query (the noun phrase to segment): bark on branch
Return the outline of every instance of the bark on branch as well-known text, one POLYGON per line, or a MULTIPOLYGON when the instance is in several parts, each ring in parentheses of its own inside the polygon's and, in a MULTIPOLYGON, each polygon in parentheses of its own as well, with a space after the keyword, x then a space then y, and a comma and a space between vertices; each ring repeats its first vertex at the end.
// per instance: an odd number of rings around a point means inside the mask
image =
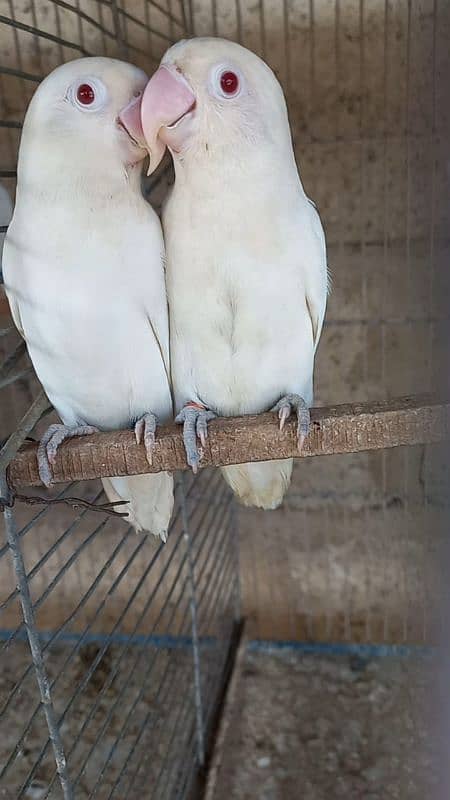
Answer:
MULTIPOLYGON (((441 401, 427 397, 401 398, 389 401, 316 408, 311 411, 312 422, 310 432, 301 454, 297 450, 294 418, 288 421, 280 434, 276 415, 271 413, 233 418, 220 418, 210 423, 207 444, 202 456, 201 467, 218 466, 291 457, 307 457, 439 442, 450 438, 450 401, 441 401)), ((136 444, 132 430, 110 432, 69 440, 60 446, 54 468, 55 483, 104 477, 130 475, 167 470, 187 469, 180 426, 168 425, 158 429, 152 469, 148 466, 143 445, 136 444)), ((36 461, 37 444, 24 444, 8 468, 11 487, 18 489, 29 486, 41 486, 36 461)))

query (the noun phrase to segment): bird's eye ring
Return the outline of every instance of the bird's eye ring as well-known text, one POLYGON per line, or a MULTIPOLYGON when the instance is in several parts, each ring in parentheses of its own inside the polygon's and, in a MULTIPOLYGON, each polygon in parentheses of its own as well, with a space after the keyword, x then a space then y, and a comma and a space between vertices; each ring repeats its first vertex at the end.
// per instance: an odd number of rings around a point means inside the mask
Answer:
POLYGON ((211 72, 209 86, 211 91, 216 97, 229 100, 233 99, 240 95, 244 85, 243 78, 239 70, 232 65, 222 63, 215 66, 211 72))
POLYGON ((103 108, 106 103, 108 97, 108 93, 106 88, 102 81, 95 77, 87 77, 78 81, 69 87, 66 97, 78 110, 86 112, 95 112, 103 108))

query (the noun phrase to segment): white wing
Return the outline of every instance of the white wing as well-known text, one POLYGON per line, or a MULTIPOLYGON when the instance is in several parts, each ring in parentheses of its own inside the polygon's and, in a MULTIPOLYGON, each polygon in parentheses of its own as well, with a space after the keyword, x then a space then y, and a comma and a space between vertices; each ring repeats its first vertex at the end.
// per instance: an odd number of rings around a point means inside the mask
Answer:
POLYGON ((15 259, 16 245, 12 239, 12 222, 4 240, 2 259, 2 271, 3 275, 5 292, 8 299, 12 317, 15 325, 21 336, 25 339, 25 336, 19 310, 19 298, 17 288, 15 285, 16 280, 15 271, 15 259))
POLYGON ((324 233, 319 215, 313 202, 308 199, 308 213, 311 230, 311 242, 312 248, 311 259, 304 266, 304 280, 307 306, 311 321, 313 333, 314 350, 316 350, 321 334, 325 314, 327 297, 329 284, 327 266, 326 245, 324 233))

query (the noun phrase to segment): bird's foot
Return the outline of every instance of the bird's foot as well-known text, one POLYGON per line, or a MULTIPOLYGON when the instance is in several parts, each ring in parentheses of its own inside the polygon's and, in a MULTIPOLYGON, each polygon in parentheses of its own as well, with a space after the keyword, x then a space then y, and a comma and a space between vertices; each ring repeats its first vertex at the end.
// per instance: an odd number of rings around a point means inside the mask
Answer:
POLYGON ((153 453, 155 442, 155 435, 157 424, 157 418, 152 412, 148 412, 139 419, 137 421, 134 428, 135 436, 137 444, 144 443, 147 460, 150 466, 152 466, 153 460, 153 453))
POLYGON ((37 457, 39 475, 42 482, 48 489, 53 482, 52 467, 55 463, 57 451, 61 443, 65 440, 72 437, 89 435, 98 432, 98 428, 88 425, 82 425, 71 427, 61 424, 51 424, 41 439, 38 446, 37 457))
POLYGON ((298 394, 288 394, 280 399, 276 405, 270 410, 278 413, 280 431, 282 430, 286 421, 294 410, 297 416, 297 438, 299 451, 302 450, 303 444, 309 430, 310 420, 310 413, 308 407, 303 399, 298 394))
POLYGON ((187 462, 195 474, 198 470, 200 459, 200 454, 197 445, 197 437, 204 448, 208 434, 207 425, 209 421, 215 418, 215 414, 204 406, 195 402, 188 402, 182 409, 175 419, 175 423, 183 424, 183 438, 186 454, 187 462))

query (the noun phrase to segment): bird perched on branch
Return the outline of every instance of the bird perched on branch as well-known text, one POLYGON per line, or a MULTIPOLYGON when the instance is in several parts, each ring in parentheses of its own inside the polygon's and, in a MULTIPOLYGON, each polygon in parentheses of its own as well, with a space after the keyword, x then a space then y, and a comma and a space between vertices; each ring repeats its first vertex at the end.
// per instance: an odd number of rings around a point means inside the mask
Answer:
MULTIPOLYGON (((3 266, 6 289, 14 321, 25 340, 37 374, 63 423, 51 426, 41 441, 38 455, 40 478, 49 486, 57 448, 65 438, 133 426, 138 442, 144 442, 150 463, 157 420, 168 420, 172 414, 169 369, 168 318, 164 279, 164 246, 159 220, 140 191, 142 163, 146 153, 140 119, 140 101, 148 76, 131 65, 107 58, 88 58, 69 62, 53 71, 38 88, 26 113, 19 155, 16 206, 4 247, 3 266)), ((165 538, 173 506, 173 478, 164 472, 153 475, 104 479, 104 487, 110 501, 128 500, 129 518, 134 527, 165 538)))
MULTIPOLYGON (((154 169, 167 144, 174 159, 176 180, 162 217, 167 257, 167 284, 170 315, 172 380, 178 421, 182 422, 188 461, 195 471, 199 463, 198 438, 204 446, 208 421, 216 415, 254 414, 271 409, 278 413, 281 429, 291 413, 296 413, 299 449, 308 431, 309 410, 313 397, 313 365, 324 317, 327 293, 327 269, 324 233, 315 207, 305 194, 295 162, 285 101, 280 85, 270 68, 257 56, 237 44, 220 39, 196 38, 171 46, 144 92, 141 110, 143 127, 154 169)), ((291 459, 226 467, 221 471, 240 500, 245 504, 274 509, 279 505, 290 482, 293 463, 291 459)))

